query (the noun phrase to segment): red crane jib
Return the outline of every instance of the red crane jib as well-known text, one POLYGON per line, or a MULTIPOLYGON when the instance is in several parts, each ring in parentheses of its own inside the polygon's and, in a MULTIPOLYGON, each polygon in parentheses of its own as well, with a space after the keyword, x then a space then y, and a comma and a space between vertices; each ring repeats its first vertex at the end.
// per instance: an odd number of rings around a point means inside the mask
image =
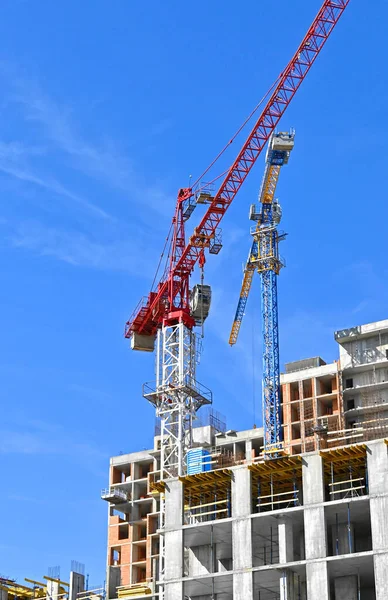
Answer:
MULTIPOLYGON (((195 229, 178 262, 159 285, 156 292, 151 292, 146 300, 139 306, 126 324, 125 337, 130 338, 133 332, 145 335, 154 335, 169 312, 167 308, 168 291, 172 289, 175 296, 180 293, 179 279, 191 274, 204 248, 208 247, 209 241, 214 235, 223 217, 281 118, 346 8, 351 0, 325 0, 301 44, 286 68, 281 74, 270 98, 209 206, 199 225, 195 229)), ((185 198, 192 196, 192 190, 185 189, 185 198)), ((182 196, 178 196, 178 201, 182 201, 182 196)))

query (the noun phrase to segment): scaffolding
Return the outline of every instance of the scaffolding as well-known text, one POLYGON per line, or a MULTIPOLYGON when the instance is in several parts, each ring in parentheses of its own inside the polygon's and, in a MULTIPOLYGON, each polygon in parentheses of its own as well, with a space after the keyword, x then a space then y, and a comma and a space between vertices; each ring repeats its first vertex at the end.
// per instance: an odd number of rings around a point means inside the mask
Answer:
POLYGON ((322 451, 320 454, 323 459, 326 489, 327 489, 327 499, 333 501, 337 500, 362 496, 368 494, 368 481, 367 466, 366 445, 360 444, 322 451))
POLYGON ((302 456, 290 456, 268 460, 248 466, 252 474, 252 489, 254 512, 262 512, 288 508, 298 506, 302 504, 302 456))
POLYGON ((215 471, 205 472, 180 478, 184 485, 184 524, 191 524, 205 522, 231 517, 231 479, 232 473, 230 469, 220 469, 215 471))
MULTIPOLYGON (((388 422, 386 406, 383 401, 380 390, 363 390, 361 394, 361 405, 363 409, 367 409, 367 416, 366 414, 362 421, 362 425, 364 430, 364 441, 367 441, 384 438, 388 435, 388 422)), ((374 384, 376 378, 374 372, 374 384)))

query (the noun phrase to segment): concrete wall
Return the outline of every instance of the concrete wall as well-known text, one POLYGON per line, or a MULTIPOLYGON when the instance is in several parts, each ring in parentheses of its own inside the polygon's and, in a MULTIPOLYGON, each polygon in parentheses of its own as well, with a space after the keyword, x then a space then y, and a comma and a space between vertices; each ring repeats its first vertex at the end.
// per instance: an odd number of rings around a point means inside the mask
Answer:
POLYGON ((368 468, 372 540, 374 555, 375 582, 376 588, 376 600, 386 600, 388 597, 388 456, 387 445, 382 441, 368 443, 368 468))
POLYGON ((307 596, 308 600, 315 600, 318 591, 320 600, 329 600, 329 587, 327 565, 326 561, 327 551, 326 526, 324 508, 321 504, 325 498, 323 474, 323 466, 322 459, 318 453, 309 455, 305 455, 303 459, 302 473, 303 485, 303 495, 305 508, 304 513, 305 549, 307 584, 307 596))
POLYGON ((341 369, 345 369, 357 366, 363 364, 370 364, 372 363, 386 360, 386 354, 385 350, 388 349, 388 333, 383 332, 379 335, 377 334, 370 337, 356 339, 345 342, 341 342, 340 349, 340 359, 341 369))
POLYGON ((166 485, 165 496, 165 578, 166 582, 165 589, 165 600, 182 600, 183 596, 183 584, 180 580, 183 576, 183 558, 184 554, 183 547, 183 532, 182 528, 183 522, 183 485, 181 481, 177 480, 169 480, 166 485))
POLYGON ((77 600, 77 593, 85 591, 85 579, 84 575, 71 571, 70 575, 69 600, 77 600))
POLYGON ((233 579, 233 600, 253 600, 253 577, 251 569, 252 567, 252 540, 251 507, 252 498, 251 485, 251 472, 246 468, 235 469, 232 484, 232 515, 235 519, 232 524, 233 567, 235 571, 241 571, 234 574, 233 579))

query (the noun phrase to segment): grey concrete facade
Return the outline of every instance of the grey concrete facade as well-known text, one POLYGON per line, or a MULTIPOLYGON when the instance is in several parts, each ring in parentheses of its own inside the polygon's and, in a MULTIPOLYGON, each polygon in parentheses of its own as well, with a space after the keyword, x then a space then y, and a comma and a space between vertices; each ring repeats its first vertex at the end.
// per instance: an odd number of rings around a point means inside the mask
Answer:
POLYGON ((252 475, 248 465, 232 467, 231 489, 232 517, 185 524, 181 508, 184 496, 184 480, 170 482, 166 491, 166 568, 164 584, 165 600, 213 600, 326 600, 386 600, 388 596, 388 452, 384 439, 368 443, 366 451, 369 485, 368 489, 356 494, 335 499, 330 499, 330 484, 324 474, 324 458, 318 453, 305 454, 302 458, 303 503, 299 506, 255 513, 255 495, 252 490, 252 475), (189 556, 185 570, 182 560, 184 555, 189 556), (222 560, 217 557, 231 557, 231 560, 222 560))
POLYGON ((364 433, 364 439, 372 439, 382 437, 388 434, 388 319, 335 332, 335 339, 339 343, 340 355, 340 367, 342 372, 345 419, 347 429, 358 430, 354 433, 364 433))

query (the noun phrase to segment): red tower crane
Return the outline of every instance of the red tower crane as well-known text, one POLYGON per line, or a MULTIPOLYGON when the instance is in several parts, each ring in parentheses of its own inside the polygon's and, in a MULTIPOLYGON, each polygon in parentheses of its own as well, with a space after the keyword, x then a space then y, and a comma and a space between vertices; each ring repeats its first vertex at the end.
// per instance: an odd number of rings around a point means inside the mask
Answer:
POLYGON ((211 253, 216 254, 220 251, 219 224, 285 111, 319 54, 347 6, 350 0, 325 0, 302 42, 287 66, 273 86, 268 101, 215 195, 203 188, 181 188, 178 194, 172 226, 173 233, 169 265, 161 279, 136 309, 126 325, 125 337, 130 338, 132 349, 152 351, 157 337, 157 350, 156 383, 145 385, 144 396, 155 406, 162 423, 162 441, 161 478, 183 474, 185 470, 186 453, 190 446, 191 421, 199 407, 212 401, 210 392, 198 384, 195 378, 195 344, 194 327, 202 323, 207 314, 210 302, 210 287, 197 285, 194 296, 190 288, 190 277, 198 261, 203 266, 206 248, 211 253), (186 244, 185 223, 197 204, 206 204, 206 212, 186 244))

